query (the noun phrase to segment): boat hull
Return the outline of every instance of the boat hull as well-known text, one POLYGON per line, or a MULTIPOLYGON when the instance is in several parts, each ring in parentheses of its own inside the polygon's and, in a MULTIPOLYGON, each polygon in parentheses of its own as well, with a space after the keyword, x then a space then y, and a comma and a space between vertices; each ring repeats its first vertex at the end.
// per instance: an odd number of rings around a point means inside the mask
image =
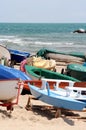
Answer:
POLYGON ((17 63, 19 63, 25 59, 26 58, 30 56, 30 53, 24 52, 23 52, 16 50, 9 49, 9 51, 11 55, 11 61, 13 61, 17 63))
MULTIPOLYGON (((0 80, 0 101, 5 101, 6 103, 6 101, 10 102, 16 98, 18 94, 19 84, 17 83, 19 83, 19 79, 11 79, 9 80, 0 80)), ((21 94, 23 87, 23 85, 20 85, 20 93, 19 94, 21 94)))
MULTIPOLYGON (((32 79, 28 76, 23 72, 22 72, 19 70, 9 67, 1 65, 0 66, 0 80, 4 80, 5 78, 5 80, 9 79, 13 79, 18 78, 23 81, 30 80, 32 79)), ((30 91, 26 84, 26 82, 23 88, 24 89, 30 91)))
POLYGON ((81 81, 86 81, 86 67, 82 65, 78 64, 71 64, 67 66, 67 70, 65 71, 67 71, 67 75, 71 75, 70 76, 75 78, 81 81))
MULTIPOLYGON (((47 55, 48 54, 50 53, 50 54, 61 54, 61 55, 66 55, 65 57, 67 58, 67 57, 66 57, 68 54, 69 56, 73 56, 71 60, 73 60, 74 57, 76 57, 77 58, 77 61, 76 62, 79 61, 79 62, 83 62, 83 58, 84 60, 86 59, 86 54, 82 52, 60 52, 56 50, 49 50, 49 49, 43 48, 43 49, 41 49, 37 52, 37 56, 40 56, 46 58, 47 55), (78 58, 80 58, 79 60, 78 58)), ((62 57, 61 57, 62 58, 62 57)), ((68 58, 69 59, 69 58, 68 58)))
POLYGON ((1 45, 0 46, 0 64, 8 66, 7 65, 9 64, 9 59, 10 61, 11 57, 9 50, 5 47, 1 45))
POLYGON ((28 74, 31 78, 36 80, 37 79, 41 79, 42 77, 50 79, 58 79, 67 80, 78 81, 76 82, 80 81, 76 79, 66 75, 58 73, 59 72, 55 72, 41 68, 38 68, 33 66, 25 65, 26 74, 28 74))
POLYGON ((69 98, 67 97, 61 96, 53 92, 48 88, 49 89, 44 89, 44 90, 37 87, 33 85, 28 84, 30 88, 30 90, 33 96, 38 99, 46 103, 54 106, 54 107, 66 109, 73 110, 77 110, 78 111, 83 110, 84 107, 86 107, 86 103, 72 99, 73 98, 69 98))

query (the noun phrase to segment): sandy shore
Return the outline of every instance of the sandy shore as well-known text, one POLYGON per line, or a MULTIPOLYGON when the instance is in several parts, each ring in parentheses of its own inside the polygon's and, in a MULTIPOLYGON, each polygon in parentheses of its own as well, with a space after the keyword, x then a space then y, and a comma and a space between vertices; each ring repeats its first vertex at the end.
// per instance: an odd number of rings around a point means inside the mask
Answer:
MULTIPOLYGON (((15 104, 14 109, 11 114, 8 113, 10 112, 6 110, 6 107, 1 107, 0 105, 0 129, 3 130, 41 130, 67 130, 85 130, 86 120, 86 112, 82 112, 70 111, 62 111, 62 113, 61 117, 57 118, 55 118, 56 110, 51 108, 48 108, 46 104, 38 100, 32 99, 31 97, 31 105, 33 106, 31 110, 27 111, 25 108, 27 104, 28 98, 33 96, 29 94, 24 94, 26 95, 20 95, 19 100, 18 106, 17 104, 16 106, 15 104), (38 105, 40 105, 40 107, 35 107, 38 105)), ((57 70, 60 71, 62 66, 57 66, 57 70)), ((62 67, 65 68, 65 66, 62 67)))
POLYGON ((55 115, 56 111, 53 109, 45 107, 48 104, 45 104, 42 102, 38 100, 31 99, 31 104, 33 105, 33 109, 28 111, 25 108, 25 107, 27 103, 29 95, 31 98, 32 96, 33 95, 26 94, 24 95, 20 95, 19 101, 18 105, 16 105, 15 104, 14 109, 11 114, 10 116, 9 113, 10 112, 7 112, 5 107, 0 107, 0 129, 3 130, 29 130, 27 129, 32 130, 50 130, 67 130, 65 129, 74 130, 85 130, 86 120, 86 112, 72 112, 64 111, 61 116, 62 117, 56 118, 55 119, 55 115), (37 105, 41 105, 41 107, 34 107, 37 105), (77 119, 79 118, 85 118, 83 119, 77 119))

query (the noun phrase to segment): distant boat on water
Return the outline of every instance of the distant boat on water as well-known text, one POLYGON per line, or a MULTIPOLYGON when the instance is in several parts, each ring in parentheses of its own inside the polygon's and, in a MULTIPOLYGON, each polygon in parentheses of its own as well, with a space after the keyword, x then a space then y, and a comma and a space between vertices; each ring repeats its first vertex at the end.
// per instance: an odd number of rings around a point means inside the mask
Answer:
POLYGON ((79 29, 72 32, 74 33, 86 33, 86 30, 85 30, 81 28, 82 29, 79 29))

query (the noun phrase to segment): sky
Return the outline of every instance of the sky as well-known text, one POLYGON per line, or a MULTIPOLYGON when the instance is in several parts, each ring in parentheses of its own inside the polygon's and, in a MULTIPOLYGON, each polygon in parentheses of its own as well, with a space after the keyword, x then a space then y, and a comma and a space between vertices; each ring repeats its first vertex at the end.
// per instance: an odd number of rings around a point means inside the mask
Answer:
POLYGON ((0 0, 0 22, 7 22, 16 23, 14 22, 21 23, 86 23, 86 0, 0 0))

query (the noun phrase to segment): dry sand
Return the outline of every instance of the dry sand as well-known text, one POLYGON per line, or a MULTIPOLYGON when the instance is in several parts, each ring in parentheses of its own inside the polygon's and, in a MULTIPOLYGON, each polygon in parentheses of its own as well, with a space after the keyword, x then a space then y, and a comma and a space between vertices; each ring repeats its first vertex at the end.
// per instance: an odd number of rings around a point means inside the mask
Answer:
MULTIPOLYGON (((33 107, 33 109, 27 111, 25 108, 26 104, 27 106, 28 97, 32 97, 32 95, 28 94, 24 94, 26 95, 20 95, 19 100, 18 106, 17 104, 16 106, 15 104, 14 109, 11 114, 8 113, 10 112, 6 110, 6 107, 1 107, 0 105, 0 130, 86 130, 86 112, 82 112, 70 111, 63 111, 61 117, 57 118, 55 118, 56 110, 54 110, 50 108, 44 106, 44 105, 48 105, 38 100, 35 100, 31 98, 31 102, 32 106, 40 105, 40 107, 33 107)), ((57 70, 60 71, 61 69, 61 68, 57 66, 57 70)), ((65 67, 64 65, 63 67, 65 67)))
POLYGON ((27 94, 24 95, 20 95, 19 101, 18 105, 16 105, 15 104, 14 109, 10 115, 9 116, 9 112, 7 112, 5 107, 0 107, 0 130, 41 130, 39 129, 44 130, 44 129, 47 130, 67 130, 65 129, 72 130, 86 130, 86 126, 85 128, 86 122, 86 112, 72 112, 66 111, 62 113, 61 117, 57 118, 55 118, 55 115, 56 111, 50 108, 45 107, 44 105, 48 105, 38 100, 35 100, 31 98, 31 104, 34 106, 38 105, 42 105, 39 107, 34 107, 32 108, 34 109, 26 111, 25 107, 27 103, 29 95, 31 97, 32 97, 31 95, 27 94), (80 117, 84 119, 77 119, 77 117, 80 117))

